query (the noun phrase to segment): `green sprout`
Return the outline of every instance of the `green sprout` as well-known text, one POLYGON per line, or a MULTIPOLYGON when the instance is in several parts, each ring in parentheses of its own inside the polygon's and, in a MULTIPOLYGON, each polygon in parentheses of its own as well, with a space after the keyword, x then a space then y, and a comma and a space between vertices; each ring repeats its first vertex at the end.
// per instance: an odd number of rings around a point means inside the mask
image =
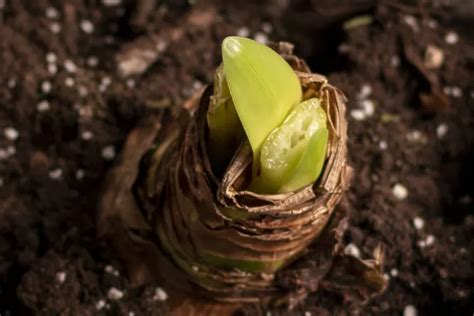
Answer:
POLYGON ((233 36, 225 38, 222 44, 223 72, 220 67, 216 73, 214 92, 208 114, 210 156, 215 169, 222 171, 238 144, 242 139, 242 127, 250 143, 253 154, 253 175, 249 190, 259 193, 270 194, 294 191, 312 183, 319 177, 325 160, 328 137, 326 126, 326 114, 320 105, 320 99, 314 98, 302 102, 302 89, 298 77, 289 64, 278 54, 270 48, 251 39, 233 36))

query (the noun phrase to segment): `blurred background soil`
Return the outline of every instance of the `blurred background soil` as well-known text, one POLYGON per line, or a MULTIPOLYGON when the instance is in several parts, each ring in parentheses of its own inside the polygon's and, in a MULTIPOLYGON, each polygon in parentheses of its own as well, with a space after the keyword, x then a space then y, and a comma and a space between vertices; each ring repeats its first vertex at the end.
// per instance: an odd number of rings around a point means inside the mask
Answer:
POLYGON ((0 315, 159 315, 168 313, 166 292, 157 284, 139 288, 130 288, 123 267, 106 244, 96 238, 96 207, 104 175, 119 153, 126 135, 142 117, 154 112, 177 110, 187 98, 212 80, 213 72, 220 62, 220 42, 226 36, 234 34, 251 37, 261 42, 284 40, 294 42, 296 54, 306 59, 313 71, 329 76, 330 82, 343 90, 349 99, 348 108, 350 160, 355 172, 347 198, 351 216, 345 251, 366 259, 379 242, 386 248, 385 270, 389 285, 385 293, 363 306, 350 305, 334 293, 320 291, 311 295, 293 310, 260 306, 246 306, 237 313, 243 315, 435 315, 472 315, 474 311, 474 164, 474 57, 473 40, 474 2, 470 1, 269 0, 262 1, 44 0, 0 0, 0 315))

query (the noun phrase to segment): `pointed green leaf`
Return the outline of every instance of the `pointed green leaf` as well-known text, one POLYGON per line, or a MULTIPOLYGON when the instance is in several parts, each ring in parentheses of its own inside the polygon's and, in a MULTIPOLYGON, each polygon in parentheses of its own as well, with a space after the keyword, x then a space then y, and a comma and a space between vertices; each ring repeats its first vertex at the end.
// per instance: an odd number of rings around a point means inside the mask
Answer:
POLYGON ((280 193, 285 192, 289 192, 297 190, 316 181, 319 177, 323 168, 326 156, 328 137, 329 134, 327 128, 323 128, 316 131, 309 142, 306 149, 301 158, 298 164, 287 181, 279 190, 280 193))
POLYGON ((297 76, 288 63, 279 55, 268 47, 248 38, 236 37, 227 37, 222 43, 222 50, 224 69, 232 99, 243 127, 251 145, 254 155, 254 160, 258 161, 259 151, 264 141, 273 129, 281 124, 293 106, 300 102, 302 95, 302 90, 297 76))
POLYGON ((265 141, 261 149, 260 164, 260 173, 251 184, 250 189, 260 193, 272 193, 281 192, 280 188, 286 185, 287 179, 293 179, 292 177, 302 157, 307 150, 308 144, 313 136, 318 130, 326 128, 326 115, 323 109, 321 108, 319 99, 312 98, 297 105, 291 112, 280 127, 274 130, 265 141))

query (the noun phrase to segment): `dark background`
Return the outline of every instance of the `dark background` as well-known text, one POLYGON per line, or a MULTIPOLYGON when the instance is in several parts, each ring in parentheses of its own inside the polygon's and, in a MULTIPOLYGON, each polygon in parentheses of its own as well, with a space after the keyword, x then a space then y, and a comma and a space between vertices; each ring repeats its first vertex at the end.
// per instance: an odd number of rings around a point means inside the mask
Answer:
MULTIPOLYGON (((213 72, 220 62, 220 42, 226 35, 239 34, 262 40, 287 40, 295 43, 297 55, 305 58, 314 71, 328 76, 331 83, 342 89, 349 99, 348 108, 350 161, 356 171, 347 196, 352 217, 345 241, 352 246, 346 249, 367 258, 376 245, 383 244, 386 250, 385 270, 390 282, 386 292, 364 306, 352 306, 333 293, 319 292, 312 295, 292 311, 273 309, 271 315, 332 315, 336 314, 399 315, 415 308, 419 315, 471 315, 474 311, 474 218, 473 213, 474 107, 472 26, 474 1, 286 1, 214 1, 38 0, 34 1, 1 0, 0 29, 0 315, 130 315, 166 314, 167 303, 155 299, 156 284, 141 288, 129 288, 125 271, 107 245, 96 239, 96 206, 102 181, 130 129, 149 112, 175 110, 197 90, 212 80, 213 72), (426 56, 429 46, 443 56, 442 63, 430 69, 433 59, 426 56), (106 296, 113 286, 124 296, 113 301, 106 296), (398 184, 406 188, 406 197, 395 195, 393 188, 398 184)), ((239 312, 245 315, 266 314, 267 306, 248 306, 239 312)))

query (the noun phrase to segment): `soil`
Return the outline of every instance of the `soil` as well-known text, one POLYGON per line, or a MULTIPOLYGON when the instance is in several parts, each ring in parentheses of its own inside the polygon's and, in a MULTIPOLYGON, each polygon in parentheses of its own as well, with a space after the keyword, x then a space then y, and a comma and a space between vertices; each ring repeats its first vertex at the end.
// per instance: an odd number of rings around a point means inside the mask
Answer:
POLYGON ((390 282, 386 292, 365 305, 351 305, 335 294, 323 291, 313 294, 292 310, 262 306, 245 306, 237 315, 344 315, 408 315, 415 308, 419 315, 449 314, 470 316, 474 311, 474 219, 473 213, 474 181, 474 97, 473 8, 462 1, 338 1, 281 1, 248 3, 228 1, 122 1, 118 0, 24 1, 0 1, 0 230, 0 315, 160 315, 169 312, 168 301, 156 291, 159 283, 137 288, 130 287, 123 267, 107 244, 96 238, 96 208, 102 182, 128 133, 140 119, 152 113, 175 110, 195 91, 212 80, 213 71, 220 62, 219 44, 226 35, 241 34, 263 40, 289 40, 296 44, 296 53, 307 60, 314 71, 327 75, 331 83, 343 90, 349 99, 348 107, 350 160, 355 172, 347 197, 351 218, 346 240, 349 251, 365 259, 380 242, 386 253, 385 272, 390 282), (425 57, 428 46, 434 46, 438 55, 427 61, 425 57), (439 65, 439 51, 445 56, 439 65))

